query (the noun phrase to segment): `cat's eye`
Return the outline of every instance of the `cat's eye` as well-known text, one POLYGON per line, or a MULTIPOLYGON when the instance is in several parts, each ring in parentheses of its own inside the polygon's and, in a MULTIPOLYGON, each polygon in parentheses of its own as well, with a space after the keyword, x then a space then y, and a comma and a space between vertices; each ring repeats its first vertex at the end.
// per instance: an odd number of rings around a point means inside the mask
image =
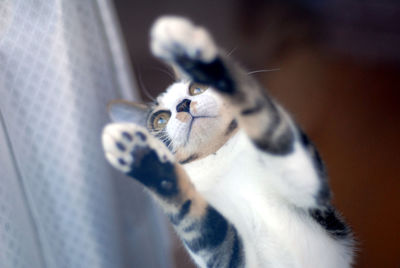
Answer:
POLYGON ((189 95, 193 96, 201 94, 207 90, 208 88, 208 86, 199 84, 197 83, 191 83, 189 87, 189 95))
POLYGON ((158 111, 151 116, 151 124, 153 129, 157 131, 159 131, 165 128, 170 118, 170 112, 168 111, 158 111))

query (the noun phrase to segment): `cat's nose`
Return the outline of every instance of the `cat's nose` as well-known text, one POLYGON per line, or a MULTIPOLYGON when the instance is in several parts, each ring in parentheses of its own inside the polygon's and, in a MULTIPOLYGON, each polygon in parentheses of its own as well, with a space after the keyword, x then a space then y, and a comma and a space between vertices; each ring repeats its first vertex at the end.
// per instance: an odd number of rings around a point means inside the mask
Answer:
POLYGON ((176 109, 177 112, 185 112, 190 113, 190 106, 191 100, 187 99, 182 100, 177 106, 176 109))

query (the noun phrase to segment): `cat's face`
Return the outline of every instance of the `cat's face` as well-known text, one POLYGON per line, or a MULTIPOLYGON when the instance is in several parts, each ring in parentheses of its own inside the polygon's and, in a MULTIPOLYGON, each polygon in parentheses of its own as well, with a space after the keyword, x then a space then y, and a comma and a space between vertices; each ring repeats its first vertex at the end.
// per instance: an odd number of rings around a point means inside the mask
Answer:
POLYGON ((168 88, 166 92, 161 94, 157 99, 156 104, 153 106, 147 119, 147 127, 152 134, 160 138, 171 150, 175 155, 178 161, 188 162, 188 161, 203 157, 215 152, 231 137, 236 130, 236 122, 227 104, 223 102, 221 98, 206 86, 183 81, 175 83, 168 88))

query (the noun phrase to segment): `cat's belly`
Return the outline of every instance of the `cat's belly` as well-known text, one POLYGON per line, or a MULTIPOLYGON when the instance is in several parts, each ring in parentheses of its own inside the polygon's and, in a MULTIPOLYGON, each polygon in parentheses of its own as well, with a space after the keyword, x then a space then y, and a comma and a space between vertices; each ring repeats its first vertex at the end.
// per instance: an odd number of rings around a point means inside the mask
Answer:
POLYGON ((242 238, 245 248, 247 263, 253 264, 245 267, 296 267, 311 268, 330 267, 334 268, 341 267, 346 267, 344 259, 337 258, 341 253, 345 254, 344 248, 340 248, 334 240, 328 236, 326 232, 303 211, 299 211, 292 207, 286 206, 277 200, 262 196, 262 193, 253 188, 251 191, 242 186, 239 190, 236 186, 231 187, 236 189, 236 194, 228 194, 221 198, 221 191, 230 187, 226 185, 221 185, 222 189, 218 187, 203 193, 206 199, 230 221, 234 224, 242 238))
POLYGON ((289 205, 277 195, 272 186, 268 183, 270 179, 280 179, 269 177, 257 151, 253 149, 246 137, 239 133, 222 151, 200 163, 188 166, 187 170, 197 190, 205 197, 207 201, 225 216, 237 229, 242 238, 246 256, 246 267, 305 267, 309 268, 332 267, 348 267, 344 259, 339 255, 345 256, 345 248, 332 238, 315 222, 310 218, 306 212, 289 205))
MULTIPOLYGON (((286 204, 271 192, 266 195, 265 185, 249 182, 252 178, 248 176, 240 180, 235 176, 236 180, 231 177, 221 181, 211 188, 202 192, 207 201, 225 216, 237 229, 243 240, 246 256, 247 267, 277 267, 328 268, 347 267, 345 259, 341 259, 340 255, 345 256, 345 248, 339 246, 338 242, 329 237, 325 230, 319 225, 304 211, 286 204)), ((238 175, 244 173, 243 169, 232 168, 232 172, 238 175)), ((252 173, 247 170, 246 174, 252 173)))

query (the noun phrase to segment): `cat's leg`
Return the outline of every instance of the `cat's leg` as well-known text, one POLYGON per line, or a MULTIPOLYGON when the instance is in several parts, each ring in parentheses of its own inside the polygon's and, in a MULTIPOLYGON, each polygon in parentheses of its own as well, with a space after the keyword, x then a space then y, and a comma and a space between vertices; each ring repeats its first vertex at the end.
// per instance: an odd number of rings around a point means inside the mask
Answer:
POLYGON ((110 124, 105 127, 102 138, 106 158, 114 167, 143 184, 160 204, 195 261, 202 267, 244 267, 244 255, 241 239, 234 226, 227 221, 221 214, 208 204, 205 200, 196 190, 182 167, 174 161, 174 157, 162 142, 149 134, 146 129, 133 124, 110 124))
POLYGON ((244 70, 218 49, 208 32, 203 28, 195 26, 188 20, 177 17, 164 17, 156 21, 151 32, 151 46, 153 54, 180 70, 193 81, 211 86, 217 91, 230 103, 239 123, 240 127, 244 129, 257 148, 276 162, 277 169, 286 171, 274 182, 278 192, 285 198, 297 206, 305 208, 310 208, 328 205, 330 201, 330 193, 322 163, 314 147, 297 127, 288 114, 275 102, 271 99, 261 85, 244 70), (287 166, 278 167, 282 164, 287 166))

